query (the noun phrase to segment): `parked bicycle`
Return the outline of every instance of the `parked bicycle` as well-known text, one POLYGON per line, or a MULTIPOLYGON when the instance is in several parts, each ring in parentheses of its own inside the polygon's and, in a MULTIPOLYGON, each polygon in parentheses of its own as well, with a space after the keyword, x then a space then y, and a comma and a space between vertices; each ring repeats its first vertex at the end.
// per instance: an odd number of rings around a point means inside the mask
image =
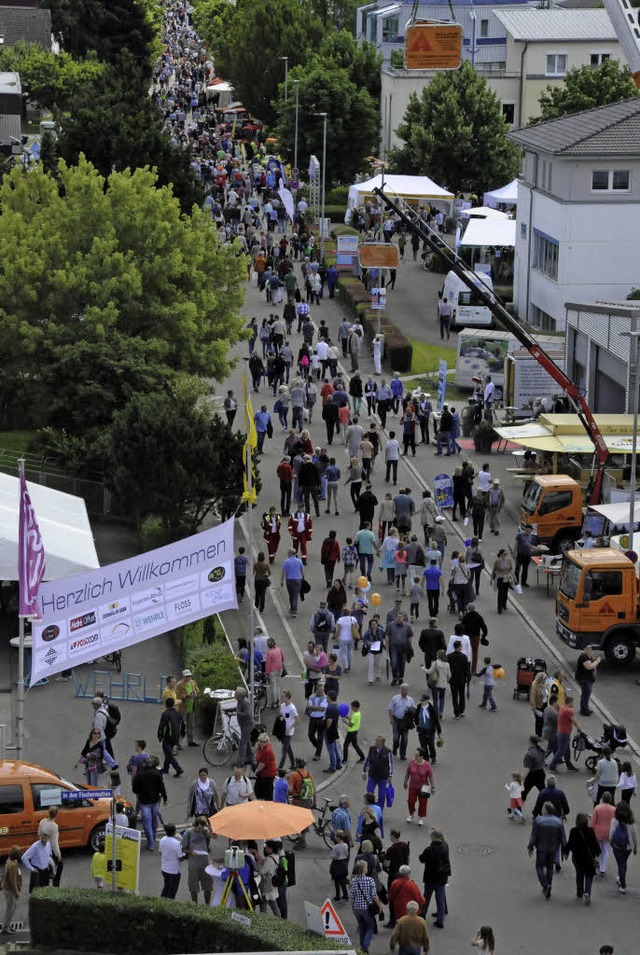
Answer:
MULTIPOLYGON (((315 819, 309 830, 314 831, 324 841, 326 846, 331 849, 335 846, 334 832, 331 821, 332 813, 336 807, 330 804, 331 800, 324 796, 322 808, 313 807, 311 811, 315 814, 315 819)), ((296 844, 302 839, 302 833, 286 836, 292 843, 296 844)))
POLYGON ((238 728, 232 724, 232 716, 235 716, 235 710, 230 711, 220 708, 222 724, 222 731, 213 734, 203 745, 203 755, 207 763, 212 766, 222 766, 228 762, 234 751, 238 749, 240 741, 240 733, 238 728))

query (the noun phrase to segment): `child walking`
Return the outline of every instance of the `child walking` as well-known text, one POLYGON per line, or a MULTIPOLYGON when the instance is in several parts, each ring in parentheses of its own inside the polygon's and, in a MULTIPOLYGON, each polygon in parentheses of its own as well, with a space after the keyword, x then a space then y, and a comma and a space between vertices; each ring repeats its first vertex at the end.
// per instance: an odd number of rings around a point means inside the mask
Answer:
POLYGON ((620 790, 620 800, 630 803, 631 799, 635 794, 637 787, 637 779, 630 762, 626 761, 622 763, 618 786, 620 790))
POLYGON ((523 779, 522 773, 515 771, 511 775, 511 782, 505 784, 505 787, 509 793, 510 797, 510 806, 508 811, 510 820, 519 820, 523 825, 525 822, 525 818, 522 811, 523 805, 522 795, 524 790, 523 779))
POLYGON ((400 585, 402 588, 402 595, 406 596, 406 581, 408 561, 408 555, 403 542, 400 542, 395 552, 394 558, 395 568, 395 576, 396 592, 400 594, 400 585))
POLYGON ((410 622, 418 621, 419 617, 419 608, 420 602, 423 597, 423 590, 422 592, 420 577, 414 577, 410 590, 410 622))
POLYGON ((107 874, 107 862, 105 852, 105 840, 100 838, 98 851, 93 854, 91 868, 91 875, 95 882, 97 889, 102 890, 104 887, 107 874))
POLYGON ((484 668, 477 674, 483 678, 483 694, 482 701, 478 708, 486 709, 489 703, 492 712, 496 712, 497 708, 493 695, 493 689, 495 682, 494 671, 498 667, 491 664, 491 657, 488 656, 484 658, 484 668))
POLYGON ((350 590, 352 587, 353 579, 356 566, 358 559, 358 552, 353 542, 352 537, 347 537, 343 548, 342 555, 344 578, 343 582, 350 590))

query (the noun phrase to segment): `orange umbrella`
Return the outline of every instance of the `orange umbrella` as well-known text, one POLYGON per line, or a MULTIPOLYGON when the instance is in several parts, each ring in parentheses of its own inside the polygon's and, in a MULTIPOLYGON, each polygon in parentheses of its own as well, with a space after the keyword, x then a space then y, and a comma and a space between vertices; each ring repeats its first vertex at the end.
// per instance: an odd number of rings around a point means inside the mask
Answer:
POLYGON ((302 832, 315 821, 313 813, 308 809, 283 803, 252 801, 227 807, 209 818, 212 832, 216 835, 238 840, 255 839, 274 839, 290 834, 302 832))

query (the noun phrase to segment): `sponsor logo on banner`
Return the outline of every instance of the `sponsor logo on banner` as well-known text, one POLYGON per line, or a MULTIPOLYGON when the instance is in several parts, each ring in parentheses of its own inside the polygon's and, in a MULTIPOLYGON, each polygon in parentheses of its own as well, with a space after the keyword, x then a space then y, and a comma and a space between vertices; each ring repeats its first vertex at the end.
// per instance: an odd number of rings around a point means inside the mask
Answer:
POLYGON ((165 599, 168 600, 175 595, 193 592, 199 588, 199 575, 193 575, 189 577, 165 584, 165 599))
POLYGON ((44 628, 41 634, 42 640, 46 642, 50 642, 56 639, 60 634, 60 627, 52 624, 44 628))
POLYGON ((69 666, 92 662, 102 653, 128 647, 165 633, 174 627, 198 620, 210 613, 237 608, 233 571, 233 541, 234 523, 232 519, 218 526, 149 552, 97 569, 63 579, 41 582, 38 594, 38 609, 41 619, 33 623, 32 682, 59 672, 69 666))
POLYGON ((100 636, 98 632, 94 632, 72 640, 69 646, 69 655, 71 656, 90 648, 94 648, 100 644, 100 636))
POLYGON ((86 627, 95 625, 97 623, 95 610, 80 616, 69 619, 69 628, 71 632, 75 632, 86 627))
POLYGON ((158 607, 150 611, 133 617, 133 626, 136 633, 144 632, 163 624, 167 619, 164 608, 158 607))
POLYGON ((139 594, 132 598, 131 605, 132 610, 137 610, 162 603, 164 599, 163 587, 157 587, 139 594))
POLYGON ((99 608, 100 622, 104 623, 122 616, 129 614, 129 602, 125 600, 119 600, 103 605, 99 608))

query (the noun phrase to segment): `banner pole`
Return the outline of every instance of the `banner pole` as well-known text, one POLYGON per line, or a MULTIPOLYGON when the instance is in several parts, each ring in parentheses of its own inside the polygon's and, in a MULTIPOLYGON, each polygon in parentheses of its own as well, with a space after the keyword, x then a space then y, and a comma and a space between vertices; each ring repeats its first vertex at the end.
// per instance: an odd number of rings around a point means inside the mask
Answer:
MULTIPOLYGON (((248 497, 247 504, 247 548, 250 560, 254 561, 253 508, 251 498, 253 489, 252 456, 253 450, 247 440, 247 450, 245 464, 248 497)), ((250 640, 249 650, 250 654, 249 661, 249 685, 251 712, 253 719, 255 714, 255 681, 254 648, 255 625, 254 616, 254 599, 248 599, 248 625, 250 640)), ((245 398, 245 420, 248 439, 251 423, 248 419, 248 386, 246 370, 243 375, 243 386, 245 398)), ((255 581, 252 590, 252 596, 255 586, 255 581)))
MULTIPOLYGON (((25 616, 19 615, 19 635, 18 676, 16 706, 16 756, 18 760, 22 759, 24 736, 24 720, 25 698, 24 671, 25 655, 25 616)), ((25 458, 18 458, 18 465, 19 473, 23 474, 25 463, 25 458)))

